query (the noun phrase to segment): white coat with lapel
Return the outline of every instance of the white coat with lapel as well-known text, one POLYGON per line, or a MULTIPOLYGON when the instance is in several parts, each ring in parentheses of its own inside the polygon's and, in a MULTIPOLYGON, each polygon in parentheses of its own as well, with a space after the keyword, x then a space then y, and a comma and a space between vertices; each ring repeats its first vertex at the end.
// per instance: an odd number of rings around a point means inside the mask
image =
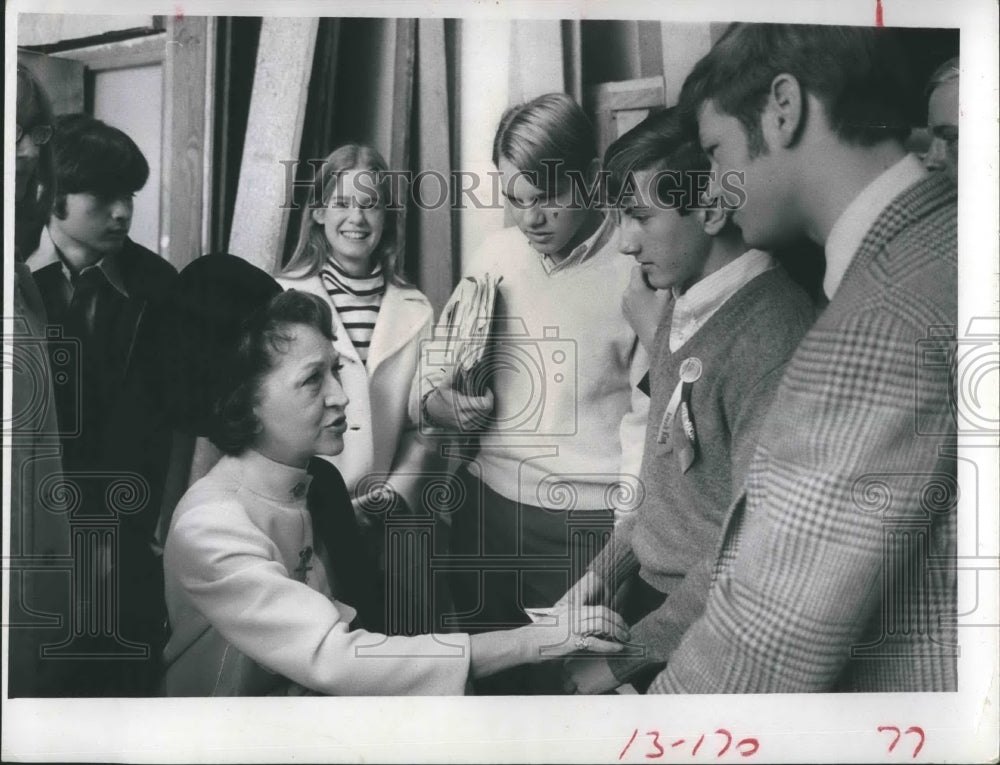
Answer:
POLYGON ((418 395, 414 383, 418 376, 421 342, 431 337, 433 310, 428 300, 419 290, 387 284, 370 344, 367 368, 360 359, 318 274, 300 278, 277 277, 282 287, 310 292, 326 300, 333 312, 335 337, 334 346, 342 358, 341 380, 349 400, 346 412, 349 428, 344 437, 345 447, 341 454, 328 458, 342 474, 358 509, 357 498, 387 478, 395 490, 412 507, 418 508, 423 474, 432 469, 433 453, 418 439, 418 430, 408 412, 417 410, 412 399, 418 395))

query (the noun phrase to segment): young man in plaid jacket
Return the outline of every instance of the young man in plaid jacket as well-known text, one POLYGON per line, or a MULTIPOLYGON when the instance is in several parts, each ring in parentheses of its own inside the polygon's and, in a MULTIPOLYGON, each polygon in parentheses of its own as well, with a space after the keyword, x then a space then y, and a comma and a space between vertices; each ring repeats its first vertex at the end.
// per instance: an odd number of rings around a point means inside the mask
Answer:
POLYGON ((746 201, 734 217, 750 247, 773 248, 803 233, 826 248, 824 291, 830 302, 791 359, 763 427, 742 496, 731 508, 706 609, 690 628, 649 692, 676 693, 851 691, 933 691, 956 690, 956 469, 949 365, 921 366, 921 344, 934 343, 946 352, 957 316, 957 218, 955 185, 942 173, 928 174, 901 144, 907 133, 905 67, 886 30, 824 26, 735 25, 696 66, 684 85, 681 104, 697 123, 701 143, 717 172, 744 171, 746 201))

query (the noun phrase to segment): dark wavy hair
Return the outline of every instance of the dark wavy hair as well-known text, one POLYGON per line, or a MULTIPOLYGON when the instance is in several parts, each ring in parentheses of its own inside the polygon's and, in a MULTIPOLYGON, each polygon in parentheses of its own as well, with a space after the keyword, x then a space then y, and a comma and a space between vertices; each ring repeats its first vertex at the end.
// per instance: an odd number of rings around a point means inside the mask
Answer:
POLYGON ((864 27, 734 23, 685 79, 679 102, 686 120, 697 122, 697 112, 709 100, 720 113, 737 117, 746 132, 751 157, 765 151, 760 121, 772 81, 779 73, 794 75, 803 91, 819 98, 833 131, 845 142, 868 146, 889 138, 905 140, 910 131, 908 115, 914 92, 904 53, 893 30, 864 27))
POLYGON ((677 108, 669 108, 662 111, 654 113, 612 143, 604 153, 603 168, 607 175, 609 198, 617 200, 626 188, 631 176, 634 184, 634 174, 643 171, 671 171, 673 175, 664 175, 657 180, 658 201, 678 200, 676 208, 680 215, 687 215, 700 201, 691 197, 695 187, 689 177, 694 173, 708 171, 712 165, 698 143, 697 137, 681 119, 677 108))
POLYGON ((237 343, 225 363, 227 372, 219 383, 213 399, 213 409, 208 428, 208 437, 221 451, 229 455, 239 455, 251 445, 261 425, 254 411, 263 377, 277 365, 280 355, 285 353, 294 336, 294 326, 312 326, 331 342, 335 339, 332 312, 326 301, 310 293, 289 289, 277 295, 245 321, 237 343))
POLYGON ((63 219, 66 214, 66 194, 91 193, 103 199, 112 199, 138 192, 145 184, 149 175, 149 166, 142 152, 132 139, 122 131, 86 114, 79 113, 60 116, 57 120, 54 140, 56 191, 54 214, 63 219))

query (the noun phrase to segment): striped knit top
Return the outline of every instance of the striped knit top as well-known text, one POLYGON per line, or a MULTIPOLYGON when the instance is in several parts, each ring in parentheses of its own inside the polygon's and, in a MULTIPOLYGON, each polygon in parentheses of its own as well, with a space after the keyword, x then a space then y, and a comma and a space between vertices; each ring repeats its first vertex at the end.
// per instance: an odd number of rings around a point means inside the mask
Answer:
POLYGON ((374 327, 385 291, 385 281, 381 266, 377 266, 370 275, 362 277, 351 276, 331 258, 324 263, 320 273, 321 280, 337 310, 346 331, 363 363, 367 363, 367 359, 374 327))

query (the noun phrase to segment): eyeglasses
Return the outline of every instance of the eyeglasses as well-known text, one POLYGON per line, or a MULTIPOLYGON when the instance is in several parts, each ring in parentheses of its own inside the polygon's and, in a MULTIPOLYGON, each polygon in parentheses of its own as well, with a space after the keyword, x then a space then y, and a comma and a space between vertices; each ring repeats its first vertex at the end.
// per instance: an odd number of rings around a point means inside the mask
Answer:
MULTIPOLYGON (((37 125, 27 132, 35 146, 40 146, 45 144, 53 138, 54 129, 52 125, 37 125)), ((25 134, 24 129, 18 124, 16 128, 16 141, 19 142, 25 134)))

